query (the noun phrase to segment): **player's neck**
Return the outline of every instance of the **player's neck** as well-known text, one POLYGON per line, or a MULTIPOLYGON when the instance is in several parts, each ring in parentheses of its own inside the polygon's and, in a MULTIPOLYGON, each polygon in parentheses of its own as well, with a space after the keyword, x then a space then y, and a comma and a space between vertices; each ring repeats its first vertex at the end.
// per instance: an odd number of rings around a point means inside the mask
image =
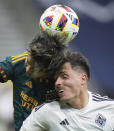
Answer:
POLYGON ((80 96, 73 99, 74 100, 69 101, 69 105, 74 108, 77 109, 81 109, 85 107, 88 103, 89 99, 89 95, 87 90, 83 91, 85 92, 81 92, 80 96))

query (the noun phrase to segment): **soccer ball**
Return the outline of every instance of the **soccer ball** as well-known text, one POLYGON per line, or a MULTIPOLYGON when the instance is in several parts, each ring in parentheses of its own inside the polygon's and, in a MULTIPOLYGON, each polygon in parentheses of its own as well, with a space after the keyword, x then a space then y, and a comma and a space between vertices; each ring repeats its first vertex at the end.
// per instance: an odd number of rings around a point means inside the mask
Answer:
POLYGON ((64 43, 67 44, 72 40, 73 40, 79 31, 79 19, 76 13, 76 12, 73 11, 70 7, 63 5, 54 5, 46 9, 42 15, 41 14, 40 23, 40 27, 41 31, 45 31, 46 30, 50 35, 54 35, 58 34, 62 37, 64 34, 65 38, 64 43))

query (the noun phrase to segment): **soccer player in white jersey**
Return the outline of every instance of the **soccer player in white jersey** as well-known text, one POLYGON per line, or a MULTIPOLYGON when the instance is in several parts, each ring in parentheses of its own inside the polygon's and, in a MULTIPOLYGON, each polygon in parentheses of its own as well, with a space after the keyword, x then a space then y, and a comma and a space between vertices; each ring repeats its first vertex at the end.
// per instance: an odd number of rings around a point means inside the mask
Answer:
POLYGON ((87 83, 90 77, 90 68, 88 62, 88 60, 81 54, 77 52, 68 52, 67 55, 64 60, 63 63, 60 68, 57 72, 55 76, 56 76, 55 88, 59 96, 59 101, 55 101, 48 103, 46 103, 39 107, 37 107, 33 110, 31 114, 24 122, 22 126, 20 131, 114 131, 114 102, 113 100, 108 98, 109 97, 103 97, 99 95, 89 92, 87 88, 87 83))

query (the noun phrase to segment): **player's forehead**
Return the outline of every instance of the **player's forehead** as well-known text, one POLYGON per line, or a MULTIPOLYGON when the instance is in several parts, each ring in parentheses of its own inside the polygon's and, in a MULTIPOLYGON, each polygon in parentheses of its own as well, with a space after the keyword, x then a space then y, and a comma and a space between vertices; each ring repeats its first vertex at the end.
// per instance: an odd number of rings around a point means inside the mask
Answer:
POLYGON ((68 62, 65 63, 61 66, 60 71, 59 69, 56 73, 56 77, 60 76, 61 75, 68 74, 70 74, 68 73, 72 71, 72 67, 70 63, 68 62))

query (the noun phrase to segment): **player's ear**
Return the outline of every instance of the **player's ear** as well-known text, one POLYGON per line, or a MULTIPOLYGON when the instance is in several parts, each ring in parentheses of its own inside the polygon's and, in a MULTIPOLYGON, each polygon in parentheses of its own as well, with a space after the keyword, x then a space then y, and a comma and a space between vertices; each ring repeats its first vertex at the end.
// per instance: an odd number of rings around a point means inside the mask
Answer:
POLYGON ((88 78, 86 73, 82 73, 81 77, 82 81, 82 85, 83 84, 87 83, 88 79, 88 78))

